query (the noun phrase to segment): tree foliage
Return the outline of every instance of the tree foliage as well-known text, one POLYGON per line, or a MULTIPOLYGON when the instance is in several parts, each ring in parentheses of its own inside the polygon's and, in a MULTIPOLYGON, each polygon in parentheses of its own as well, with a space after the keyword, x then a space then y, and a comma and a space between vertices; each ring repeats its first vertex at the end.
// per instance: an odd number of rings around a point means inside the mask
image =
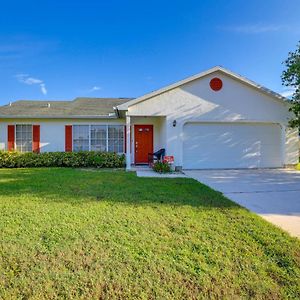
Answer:
POLYGON ((290 101, 292 105, 290 109, 294 114, 294 118, 290 119, 289 125, 293 128, 300 127, 300 40, 297 46, 297 49, 293 52, 289 52, 288 57, 284 62, 286 68, 283 72, 281 77, 283 85, 293 88, 294 92, 292 97, 290 101))

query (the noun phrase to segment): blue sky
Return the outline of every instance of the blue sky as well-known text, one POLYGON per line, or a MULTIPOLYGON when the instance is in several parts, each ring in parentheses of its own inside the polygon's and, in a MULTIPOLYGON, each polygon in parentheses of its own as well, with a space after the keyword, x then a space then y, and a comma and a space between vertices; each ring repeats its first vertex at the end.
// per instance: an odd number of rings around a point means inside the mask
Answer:
POLYGON ((282 61, 287 57, 288 51, 294 50, 300 38, 300 0, 231 1, 175 1, 104 1, 52 0, 28 1, 2 1, 0 15, 0 105, 20 99, 59 100, 70 100, 78 96, 101 97, 136 97, 194 74, 216 65, 221 65, 278 92, 288 92, 281 84, 280 76, 283 69, 282 61))

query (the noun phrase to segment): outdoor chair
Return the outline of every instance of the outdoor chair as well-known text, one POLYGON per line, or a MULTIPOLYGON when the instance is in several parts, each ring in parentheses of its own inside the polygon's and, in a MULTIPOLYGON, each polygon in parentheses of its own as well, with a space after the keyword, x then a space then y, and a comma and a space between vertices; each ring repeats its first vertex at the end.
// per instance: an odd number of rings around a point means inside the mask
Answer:
POLYGON ((148 153, 148 164, 151 165, 156 162, 161 161, 163 161, 163 159, 165 155, 165 149, 163 148, 153 153, 148 153))

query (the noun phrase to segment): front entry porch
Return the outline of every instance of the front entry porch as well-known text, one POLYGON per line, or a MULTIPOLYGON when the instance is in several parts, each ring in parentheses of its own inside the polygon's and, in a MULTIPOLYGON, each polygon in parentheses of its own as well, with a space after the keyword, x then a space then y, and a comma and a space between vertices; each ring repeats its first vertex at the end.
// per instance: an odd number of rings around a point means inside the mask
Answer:
POLYGON ((126 115, 126 120, 126 169, 131 170, 132 165, 143 165, 148 164, 148 154, 157 151, 162 148, 166 148, 166 118, 164 117, 130 116, 126 115))

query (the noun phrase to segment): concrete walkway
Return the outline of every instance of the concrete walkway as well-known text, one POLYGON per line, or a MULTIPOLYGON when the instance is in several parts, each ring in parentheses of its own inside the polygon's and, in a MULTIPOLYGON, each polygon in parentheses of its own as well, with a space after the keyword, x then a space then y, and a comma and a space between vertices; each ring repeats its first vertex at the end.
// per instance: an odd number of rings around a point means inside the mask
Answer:
POLYGON ((186 175, 199 181, 207 185, 216 190, 220 191, 227 197, 263 217, 263 218, 287 231, 293 236, 300 237, 300 171, 281 169, 265 169, 263 170, 197 170, 185 171, 186 175))

